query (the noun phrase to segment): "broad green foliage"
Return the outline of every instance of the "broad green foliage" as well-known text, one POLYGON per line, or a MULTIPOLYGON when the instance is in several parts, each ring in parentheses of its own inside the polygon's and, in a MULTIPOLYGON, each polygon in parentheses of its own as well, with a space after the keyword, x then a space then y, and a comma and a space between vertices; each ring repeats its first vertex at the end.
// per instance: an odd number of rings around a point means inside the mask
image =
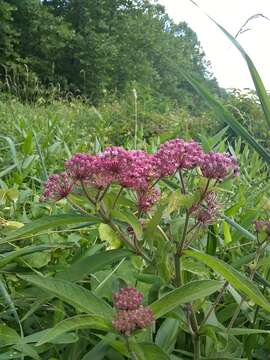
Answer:
MULTIPOLYGON (((0 3, 0 60, 21 77, 4 72, 5 89, 28 101, 23 104, 11 96, 1 95, 0 116, 0 360, 14 359, 59 360, 178 360, 229 359, 264 360, 269 356, 270 270, 269 244, 270 232, 269 138, 260 132, 267 127, 268 99, 259 76, 251 60, 235 40, 222 28, 245 58, 259 92, 250 96, 234 92, 218 98, 212 94, 223 95, 211 78, 195 33, 185 24, 174 25, 160 5, 138 0, 95 1, 55 0, 5 0, 0 3), (130 150, 135 147, 143 152, 143 161, 136 163, 128 150, 121 159, 108 164, 104 161, 81 181, 72 178, 72 192, 62 194, 66 184, 62 182, 56 190, 50 177, 50 192, 44 198, 51 200, 55 191, 62 197, 59 201, 44 201, 43 186, 49 175, 63 171, 65 161, 76 153, 101 154, 107 146, 121 145, 130 150), (197 140, 202 148, 194 159, 195 168, 187 169, 169 148, 170 158, 157 162, 159 145, 175 137, 197 140), (229 164, 224 176, 216 177, 222 168, 210 169, 216 166, 210 151, 233 154, 239 165, 240 175, 234 178, 237 169, 231 157, 221 155, 222 162, 229 164), (64 89, 76 93, 78 89, 99 105, 93 108, 86 100, 73 98, 70 94, 60 101, 54 100, 64 89), (123 180, 145 179, 147 187, 127 185, 123 180), (62 88, 47 97, 45 89, 58 82, 62 88), (177 160, 178 171, 171 169, 168 176, 158 172, 171 165, 177 160), (126 93, 124 97, 102 95, 103 90, 126 93), (138 121, 137 137, 134 142, 135 116, 138 121), (107 180, 109 186, 97 186, 99 180, 107 180), (174 107, 174 99, 183 106, 180 110, 174 107), (145 202, 154 200, 152 207, 142 206, 145 202), (38 100, 35 105, 28 105, 33 99, 38 100), (204 112, 206 100, 210 109, 204 112), (45 88, 39 92, 40 82, 45 88), (258 105, 257 95, 263 106, 258 105)), ((198 150, 198 143, 185 144, 189 155, 198 150)), ((175 148, 184 150, 181 142, 175 148)))

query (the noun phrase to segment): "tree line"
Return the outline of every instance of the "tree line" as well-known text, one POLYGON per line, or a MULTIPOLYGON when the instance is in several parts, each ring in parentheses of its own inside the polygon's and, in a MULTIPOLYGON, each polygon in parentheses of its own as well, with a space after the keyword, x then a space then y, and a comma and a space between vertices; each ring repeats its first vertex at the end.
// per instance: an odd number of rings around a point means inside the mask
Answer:
POLYGON ((182 76, 182 71, 191 73, 206 83, 211 91, 218 95, 222 93, 213 74, 195 32, 184 22, 177 24, 170 18, 163 7, 155 1, 136 0, 0 0, 0 64, 1 88, 5 90, 9 88, 21 96, 25 92, 17 90, 27 87, 32 88, 36 86, 48 89, 59 87, 62 93, 85 96, 95 103, 107 93, 122 94, 134 84, 155 97, 170 99, 180 105, 194 107, 203 105, 182 76))

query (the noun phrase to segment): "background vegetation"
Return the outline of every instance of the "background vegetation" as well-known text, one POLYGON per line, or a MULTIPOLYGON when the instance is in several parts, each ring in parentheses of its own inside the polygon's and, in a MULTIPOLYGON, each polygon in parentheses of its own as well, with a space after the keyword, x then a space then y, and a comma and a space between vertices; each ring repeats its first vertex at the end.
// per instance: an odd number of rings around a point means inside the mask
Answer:
MULTIPOLYGON (((180 179, 176 176, 159 186, 167 201, 158 203, 149 216, 142 217, 150 226, 142 229, 142 224, 135 221, 134 200, 128 192, 121 195, 119 209, 130 217, 115 220, 118 227, 130 236, 135 229, 143 232, 143 244, 152 257, 152 264, 146 263, 123 247, 116 236, 91 218, 87 220, 65 199, 56 204, 39 202, 44 182, 50 174, 63 171, 63 162, 77 152, 100 153, 106 146, 121 145, 129 149, 137 148, 152 153, 166 140, 178 137, 198 140, 205 151, 229 152, 237 158, 240 166, 240 177, 234 181, 228 180, 213 189, 219 194, 222 211, 217 222, 199 230, 188 253, 183 256, 184 287, 173 300, 174 308, 158 302, 156 327, 136 334, 133 349, 138 359, 177 360, 197 359, 193 345, 194 335, 189 327, 187 302, 192 307, 202 330, 199 334, 202 359, 254 359, 265 360, 270 352, 269 293, 269 247, 267 242, 257 258, 258 244, 253 222, 258 219, 268 220, 270 208, 269 163, 269 128, 270 111, 268 96, 252 63, 235 39, 231 39, 244 55, 256 85, 256 91, 225 90, 219 87, 195 33, 185 23, 175 24, 158 3, 144 0, 0 0, 0 296, 0 359, 88 360, 92 359, 121 360, 132 357, 123 339, 92 317, 93 307, 84 307, 80 290, 96 295, 100 302, 111 304, 113 292, 124 285, 135 286, 144 293, 146 303, 155 303, 176 289, 172 264, 172 244, 163 238, 171 225, 175 234, 183 233, 185 206, 180 191, 180 179), (218 303, 217 284, 207 292, 206 285, 227 281, 218 303), (52 285, 60 279, 68 282, 66 289, 56 290, 52 285), (201 253, 200 260, 191 252, 195 249, 201 253), (155 240, 149 242, 149 232, 155 240)), ((103 199, 109 210, 116 193, 113 187, 103 199)), ((194 179, 193 184, 198 192, 201 185, 194 179)), ((74 198, 84 206, 86 198, 74 198)), ((93 215, 94 210, 88 206, 87 211, 93 215)))

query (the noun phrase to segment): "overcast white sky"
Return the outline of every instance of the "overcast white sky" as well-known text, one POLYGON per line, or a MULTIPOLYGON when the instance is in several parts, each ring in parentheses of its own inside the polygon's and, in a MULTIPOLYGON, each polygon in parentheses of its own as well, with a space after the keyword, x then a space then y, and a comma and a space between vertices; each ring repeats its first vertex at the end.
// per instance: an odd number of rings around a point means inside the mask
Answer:
MULTIPOLYGON (((227 88, 254 88, 251 78, 244 60, 236 49, 223 34, 205 15, 205 14, 188 0, 159 0, 160 4, 164 5, 169 15, 175 22, 186 21, 189 25, 197 34, 199 40, 206 54, 207 59, 211 61, 213 71, 221 86, 227 88)), ((260 13, 270 18, 270 0, 196 0, 197 4, 231 33, 235 35, 247 19, 251 16, 260 13)), ((246 51, 251 57, 261 76, 267 89, 270 90, 270 22, 262 18, 251 20, 248 26, 251 30, 244 33, 237 38, 246 51)))

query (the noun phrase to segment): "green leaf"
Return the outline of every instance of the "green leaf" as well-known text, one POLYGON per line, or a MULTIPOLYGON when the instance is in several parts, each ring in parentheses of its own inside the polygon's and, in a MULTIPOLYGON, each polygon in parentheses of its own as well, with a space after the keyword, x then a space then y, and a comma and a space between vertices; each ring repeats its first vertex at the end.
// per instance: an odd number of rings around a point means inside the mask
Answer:
POLYGON ((52 341, 56 338, 70 331, 81 329, 93 329, 97 330, 108 331, 112 330, 111 324, 107 322, 102 318, 95 316, 83 316, 79 315, 64 320, 57 324, 52 328, 47 330, 46 334, 38 341, 37 346, 39 346, 52 341))
POLYGON ((22 265, 36 269, 40 269, 48 264, 51 260, 51 254, 47 252, 40 252, 38 253, 32 254, 24 256, 23 257, 21 260, 22 264, 22 265))
POLYGON ((110 342, 115 339, 115 334, 108 333, 100 342, 99 342, 86 354, 83 356, 82 360, 103 360, 105 356, 110 348, 110 342))
POLYGON ((207 254, 202 253, 194 250, 186 250, 185 255, 193 257, 200 261, 201 261, 218 273, 222 275, 229 283, 237 289, 243 292, 249 298, 255 303, 263 308, 268 311, 270 311, 270 304, 264 296, 259 290, 253 283, 252 281, 247 278, 241 273, 228 264, 221 260, 213 257, 207 254))
POLYGON ((0 241, 0 244, 6 243, 12 241, 27 238, 46 230, 65 225, 70 225, 82 223, 86 223, 90 222, 92 224, 96 224, 100 223, 100 219, 96 217, 92 216, 86 216, 74 214, 65 214, 63 215, 47 216, 37 220, 33 221, 26 225, 21 228, 14 231, 8 236, 0 241))
POLYGON ((130 225, 133 229, 137 239, 140 240, 142 239, 142 233, 143 235, 142 227, 140 222, 132 213, 128 212, 125 209, 125 212, 122 212, 118 210, 113 210, 112 213, 111 213, 114 218, 123 222, 125 222, 130 225))
POLYGON ((6 136, 4 136, 0 135, 0 139, 2 139, 6 141, 8 145, 9 146, 13 161, 15 166, 20 170, 19 162, 18 161, 17 156, 16 147, 12 139, 6 136))
POLYGON ((138 360, 170 360, 170 359, 169 355, 164 352, 163 349, 155 344, 149 343, 139 343, 138 346, 139 349, 136 348, 138 347, 134 347, 134 351, 137 356, 138 356, 138 360), (142 358, 140 354, 141 352, 143 353, 143 357, 142 358), (137 350, 141 349, 140 350, 140 351, 137 350))
POLYGON ((0 268, 4 267, 5 266, 19 257, 31 254, 38 252, 49 250, 57 247, 53 245, 39 245, 37 246, 31 246, 20 249, 7 253, 2 257, 0 259, 0 268))
MULTIPOLYGON (((25 355, 29 355, 28 356, 37 360, 41 360, 38 354, 33 348, 33 347, 25 343, 23 338, 20 337, 15 330, 11 328, 4 324, 0 324, 0 348, 9 346, 14 345, 14 348, 25 355)), ((0 358, 1 360, 1 356, 0 354, 0 358)))
POLYGON ((178 306, 182 304, 194 301, 210 295, 220 289, 224 283, 220 281, 212 280, 200 280, 196 281, 193 281, 174 290, 168 293, 161 298, 150 305, 156 319, 158 319, 178 306))
POLYGON ((80 311, 99 316, 103 316, 110 319, 112 317, 113 311, 111 307, 107 303, 100 299, 96 296, 90 291, 80 286, 67 281, 61 279, 47 278, 34 275, 20 275, 19 277, 28 282, 54 295, 65 302, 79 309, 80 311))
POLYGON ((179 320, 177 319, 170 318, 166 318, 163 322, 159 328, 155 338, 155 343, 161 348, 168 353, 171 353, 174 347, 177 337, 179 329, 179 320))
MULTIPOLYGON (((74 343, 78 341, 78 336, 73 333, 65 333, 53 338, 50 342, 50 343, 55 344, 67 344, 74 343)), ((45 330, 40 331, 27 336, 24 338, 24 342, 27 343, 36 343, 47 334, 49 330, 45 329, 45 330)))
POLYGON ((25 138, 21 148, 24 155, 28 155, 31 154, 33 148, 33 144, 32 137, 33 139, 33 134, 32 130, 29 130, 26 137, 25 138))
POLYGON ((89 274, 94 273, 100 270, 104 270, 106 266, 119 261, 126 257, 130 257, 133 253, 126 249, 119 249, 117 250, 111 250, 100 253, 90 256, 86 256, 82 258, 70 265, 66 272, 60 273, 56 276, 73 282, 74 282, 82 279, 89 274))
POLYGON ((200 95, 204 98, 209 106, 215 113, 217 117, 222 123, 224 122, 228 124, 233 129, 235 133, 243 138, 249 145, 253 147, 262 158, 268 163, 270 163, 270 153, 262 146, 258 143, 254 137, 250 134, 246 128, 242 126, 226 108, 226 107, 222 105, 220 101, 215 98, 208 90, 205 85, 201 83, 190 74, 186 74, 182 72, 182 74, 186 79, 193 87, 197 92, 200 95))
POLYGON ((100 239, 108 243, 110 248, 112 249, 116 249, 120 247, 122 243, 121 242, 116 232, 107 224, 101 223, 98 228, 99 234, 100 239))
POLYGON ((6 193, 7 198, 10 198, 8 199, 14 202, 18 202, 17 201, 19 197, 19 193, 18 189, 14 188, 11 188, 7 190, 6 193))
POLYGON ((206 252, 211 255, 215 255, 217 249, 218 239, 218 225, 210 225, 208 226, 207 243, 206 252))
POLYGON ((156 228, 159 224, 162 218, 164 212, 167 206, 168 199, 164 200, 162 200, 159 204, 157 209, 153 216, 150 220, 146 225, 145 230, 145 237, 147 238, 151 238, 153 235, 153 233, 156 228))
POLYGON ((182 194, 181 190, 179 189, 170 194, 168 198, 168 204, 166 210, 166 215, 167 217, 173 212, 180 209, 182 207, 186 209, 187 208, 191 207, 191 206, 194 202, 194 195, 186 194, 182 194))
POLYGON ((2 275, 0 278, 0 293, 2 296, 5 302, 9 307, 17 323, 20 330, 20 335, 21 335, 20 339, 23 339, 24 337, 24 333, 20 318, 19 317, 17 310, 13 301, 7 289, 7 287, 5 283, 4 278, 2 280, 2 275))
POLYGON ((257 334, 270 334, 270 330, 257 329, 241 328, 231 328, 229 331, 229 335, 238 336, 244 335, 257 334))
POLYGON ((223 224, 223 231, 224 239, 224 243, 227 245, 232 242, 232 236, 231 238, 230 228, 227 222, 224 221, 223 224))
POLYGON ((20 336, 19 336, 15 330, 7 326, 7 325, 3 323, 1 324, 0 325, 0 348, 3 347, 9 346, 14 344, 21 340, 20 336))
POLYGON ((225 215, 222 215, 222 218, 229 224, 241 233, 246 238, 251 240, 256 241, 256 236, 251 233, 247 230, 237 223, 232 219, 229 217, 225 215))

